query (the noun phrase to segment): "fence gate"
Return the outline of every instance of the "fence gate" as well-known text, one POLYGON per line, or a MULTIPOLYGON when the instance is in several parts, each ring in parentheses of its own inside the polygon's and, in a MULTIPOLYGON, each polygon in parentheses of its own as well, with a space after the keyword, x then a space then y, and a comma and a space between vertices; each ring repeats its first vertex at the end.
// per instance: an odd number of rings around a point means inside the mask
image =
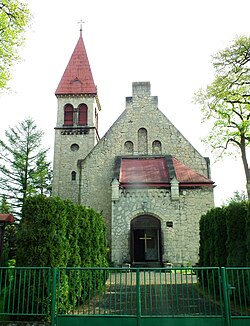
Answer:
POLYGON ((246 268, 222 268, 222 275, 225 282, 224 291, 226 314, 225 313, 227 325, 234 326, 245 326, 250 325, 250 267, 246 268))
POLYGON ((59 299, 56 305, 57 316, 56 321, 58 326, 99 326, 103 325, 116 326, 161 326, 165 325, 172 326, 201 326, 205 325, 224 326, 222 303, 222 293, 220 283, 220 270, 216 268, 164 268, 146 269, 125 268, 117 269, 113 268, 105 269, 94 268, 88 269, 69 269, 59 269, 56 294, 59 299))
POLYGON ((214 267, 208 268, 77 268, 15 267, 9 268, 0 267, 0 321, 37 320, 50 320, 51 326, 101 326, 105 325, 112 326, 184 326, 250 326, 250 268, 218 268, 214 267))

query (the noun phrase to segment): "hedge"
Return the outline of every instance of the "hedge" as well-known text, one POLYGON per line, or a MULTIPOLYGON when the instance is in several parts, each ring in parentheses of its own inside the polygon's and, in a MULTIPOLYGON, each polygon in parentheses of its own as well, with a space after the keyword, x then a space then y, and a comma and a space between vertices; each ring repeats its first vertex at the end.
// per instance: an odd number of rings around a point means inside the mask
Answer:
MULTIPOLYGON (((68 200, 63 200, 58 197, 46 197, 42 195, 27 198, 23 208, 23 216, 18 228, 17 237, 17 266, 48 267, 108 267, 107 254, 107 250, 106 229, 103 217, 92 209, 82 206, 77 205, 68 200)), ((91 296, 93 292, 101 289, 106 279, 104 277, 101 272, 97 273, 94 282, 85 272, 84 281, 84 287, 81 285, 82 281, 80 272, 74 279, 69 277, 70 273, 62 271, 60 275, 60 297, 58 301, 57 309, 71 309, 78 299, 83 301, 91 296), (86 284, 86 277, 90 280, 86 284)), ((44 306, 50 302, 43 302, 44 306)), ((32 286, 38 286, 37 283, 32 286)))
POLYGON ((200 237, 199 260, 199 266, 235 266, 239 267, 244 266, 249 266, 250 258, 250 225, 249 202, 245 201, 240 202, 232 202, 227 206, 212 209, 200 218, 200 237))

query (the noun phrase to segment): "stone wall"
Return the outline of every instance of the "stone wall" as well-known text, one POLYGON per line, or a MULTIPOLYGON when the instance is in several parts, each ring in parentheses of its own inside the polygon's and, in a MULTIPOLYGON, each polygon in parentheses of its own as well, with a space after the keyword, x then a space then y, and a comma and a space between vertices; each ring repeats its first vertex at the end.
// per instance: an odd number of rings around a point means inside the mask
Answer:
MULTIPOLYGON (((213 206, 213 193, 212 188, 189 189, 180 194, 179 200, 173 201, 168 190, 145 189, 146 195, 136 191, 132 194, 121 194, 119 203, 112 203, 112 197, 111 184, 114 177, 114 164, 117 156, 128 155, 128 150, 130 155, 155 155, 155 144, 159 145, 161 155, 172 155, 179 161, 204 176, 209 177, 209 171, 206 159, 194 148, 180 132, 166 117, 158 108, 158 98, 150 95, 150 83, 145 83, 133 83, 133 96, 126 98, 126 108, 100 141, 94 146, 94 135, 61 134, 61 130, 56 130, 54 166, 54 178, 53 193, 64 198, 69 198, 84 205, 89 206, 102 213, 106 220, 108 239, 112 248, 114 260, 118 262, 129 259, 129 236, 131 219, 142 212, 141 207, 143 198, 145 195, 149 206, 147 212, 160 219, 162 227, 162 237, 164 244, 163 259, 177 264, 185 264, 197 261, 198 235, 198 224, 200 216, 213 206), (77 180, 73 182, 70 178, 70 174, 73 169, 77 172, 77 180), (70 150, 71 143, 76 143, 80 145, 77 152, 70 150), (173 221, 173 229, 165 226, 167 220, 173 221), (142 146, 139 139, 140 131, 146 143, 142 146), (112 239, 111 228, 115 228, 112 239)), ((58 126, 62 124, 62 107, 69 99, 61 99, 59 103, 58 126)))
POLYGON ((205 187, 196 189, 187 189, 181 190, 179 200, 171 200, 171 191, 167 189, 129 189, 120 190, 120 198, 112 203, 112 261, 116 264, 121 264, 126 261, 131 261, 130 252, 130 231, 131 221, 136 217, 142 215, 151 215, 158 218, 161 223, 162 247, 163 261, 168 261, 175 265, 194 265, 198 260, 199 238, 199 222, 201 215, 206 213, 213 203, 213 192, 211 187, 205 187), (172 222, 172 227, 167 227, 167 222, 172 222))
POLYGON ((75 96, 59 96, 58 99, 57 123, 55 132, 54 151, 53 178, 53 194, 61 197, 70 199, 76 202, 79 200, 79 177, 77 169, 78 161, 83 159, 93 148, 99 139, 98 136, 96 126, 96 114, 98 105, 97 104, 95 98, 91 97, 75 96), (82 127, 75 125, 71 127, 64 126, 64 107, 66 104, 70 104, 76 109, 81 103, 85 103, 88 107, 88 128, 82 127), (74 170, 76 173, 76 180, 72 180, 71 174, 74 170))
POLYGON ((109 240, 111 240, 110 228, 111 218, 111 184, 113 175, 115 156, 126 155, 124 145, 127 141, 131 141, 134 145, 134 155, 138 155, 138 129, 143 128, 147 129, 148 145, 148 155, 152 155, 152 145, 155 140, 161 141, 162 147, 162 155, 171 155, 175 157, 180 161, 202 175, 208 176, 207 162, 179 131, 164 115, 158 108, 158 104, 157 97, 151 96, 150 95, 146 86, 145 94, 142 94, 144 89, 142 86, 140 95, 134 88, 133 97, 127 98, 126 110, 121 115, 95 147, 84 160, 81 173, 78 171, 82 178, 80 181, 81 187, 81 203, 87 206, 89 206, 102 213, 106 219, 109 232, 108 233, 109 240))

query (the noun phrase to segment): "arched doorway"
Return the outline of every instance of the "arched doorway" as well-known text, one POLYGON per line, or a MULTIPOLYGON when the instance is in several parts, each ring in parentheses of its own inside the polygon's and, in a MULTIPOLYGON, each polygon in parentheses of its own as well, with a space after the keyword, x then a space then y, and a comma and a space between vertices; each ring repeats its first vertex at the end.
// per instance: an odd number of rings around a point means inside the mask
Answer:
POLYGON ((135 218, 131 221, 131 253, 132 263, 136 263, 159 262, 159 264, 162 260, 161 253, 161 225, 160 221, 156 218, 152 216, 148 215, 142 215, 135 218))

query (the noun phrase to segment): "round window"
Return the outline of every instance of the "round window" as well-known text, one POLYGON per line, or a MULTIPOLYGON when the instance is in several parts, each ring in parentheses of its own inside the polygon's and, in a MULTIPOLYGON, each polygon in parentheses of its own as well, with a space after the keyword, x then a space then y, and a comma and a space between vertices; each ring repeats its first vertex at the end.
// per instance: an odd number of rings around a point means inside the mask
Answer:
POLYGON ((75 144, 72 144, 70 148, 72 152, 73 151, 78 151, 79 149, 79 145, 74 143, 75 144))

